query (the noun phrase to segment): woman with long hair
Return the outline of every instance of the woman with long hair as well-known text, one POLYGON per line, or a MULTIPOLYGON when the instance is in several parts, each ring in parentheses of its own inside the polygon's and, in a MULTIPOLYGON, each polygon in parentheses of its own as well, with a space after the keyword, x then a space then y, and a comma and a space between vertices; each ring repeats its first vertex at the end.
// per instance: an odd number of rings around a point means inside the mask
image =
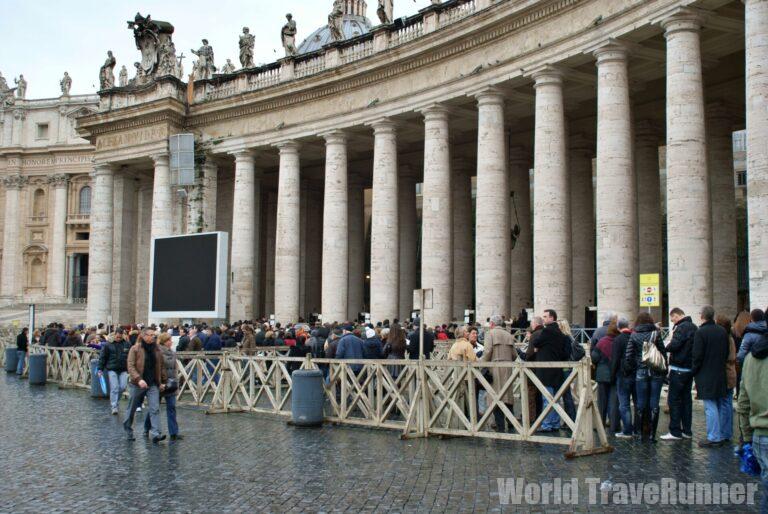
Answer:
POLYGON ((633 332, 630 337, 625 356, 625 362, 627 369, 634 370, 637 396, 636 413, 636 430, 641 436, 641 440, 647 440, 643 429, 645 421, 649 421, 650 429, 650 441, 654 443, 659 417, 659 400, 666 370, 651 367, 643 358, 643 351, 646 344, 654 346, 663 355, 664 349, 659 330, 650 314, 646 312, 640 312, 637 317, 634 324, 633 332))
POLYGON ((726 316, 721 314, 716 316, 715 322, 726 330, 729 336, 729 347, 728 358, 726 362, 726 382, 727 392, 726 397, 721 400, 721 404, 722 408, 718 409, 720 414, 720 431, 722 440, 731 440, 733 436, 733 398, 734 390, 737 384, 736 355, 736 348, 734 339, 732 335, 732 327, 730 319, 726 316))

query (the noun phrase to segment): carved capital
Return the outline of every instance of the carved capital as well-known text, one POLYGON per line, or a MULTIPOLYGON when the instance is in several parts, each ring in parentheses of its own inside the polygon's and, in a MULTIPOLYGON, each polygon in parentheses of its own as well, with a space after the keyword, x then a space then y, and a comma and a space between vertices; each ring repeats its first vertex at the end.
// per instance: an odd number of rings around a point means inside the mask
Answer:
POLYGON ((2 179, 3 184, 7 190, 19 190, 28 184, 29 180, 28 177, 16 174, 18 175, 12 175, 4 176, 2 179))
POLYGON ((55 188, 66 187, 69 180, 68 175, 64 174, 56 174, 48 177, 48 182, 51 186, 55 188))

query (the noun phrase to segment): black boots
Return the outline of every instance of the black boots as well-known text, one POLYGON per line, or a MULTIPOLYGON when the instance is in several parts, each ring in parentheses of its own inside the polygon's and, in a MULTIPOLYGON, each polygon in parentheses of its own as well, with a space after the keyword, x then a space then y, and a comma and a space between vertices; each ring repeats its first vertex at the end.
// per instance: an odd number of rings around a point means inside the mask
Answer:
POLYGON ((660 412, 658 408, 651 410, 651 427, 650 441, 655 444, 656 440, 656 436, 659 420, 659 414, 660 412))
POLYGON ((644 413, 642 409, 635 408, 635 417, 633 426, 634 430, 634 434, 640 438, 641 440, 645 440, 644 437, 643 424, 644 426, 644 413))

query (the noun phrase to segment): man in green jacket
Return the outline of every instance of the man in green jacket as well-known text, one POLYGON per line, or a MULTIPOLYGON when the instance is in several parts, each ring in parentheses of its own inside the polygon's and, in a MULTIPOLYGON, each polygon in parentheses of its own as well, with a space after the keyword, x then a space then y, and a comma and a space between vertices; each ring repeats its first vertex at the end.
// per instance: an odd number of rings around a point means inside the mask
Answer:
POLYGON ((752 346, 750 353, 746 356, 742 369, 742 379, 738 402, 739 425, 744 441, 752 441, 753 452, 761 467, 761 477, 763 488, 763 494, 761 512, 768 512, 768 358, 768 337, 764 337, 752 346))

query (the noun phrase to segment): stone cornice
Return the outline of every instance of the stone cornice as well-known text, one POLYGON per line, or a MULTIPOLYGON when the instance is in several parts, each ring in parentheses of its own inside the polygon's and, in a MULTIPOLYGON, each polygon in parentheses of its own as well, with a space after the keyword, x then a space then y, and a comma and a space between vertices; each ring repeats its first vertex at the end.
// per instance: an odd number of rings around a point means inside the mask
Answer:
POLYGON ((100 135, 105 133, 136 128, 164 122, 169 122, 183 127, 185 118, 186 108, 181 102, 171 98, 163 98, 145 104, 137 105, 114 111, 102 112, 87 116, 78 119, 77 130, 80 135, 86 138, 100 135))
POLYGON ((253 101, 251 104, 228 108, 225 103, 232 102, 231 98, 209 102, 202 106, 191 106, 188 126, 193 127, 282 108, 348 91, 442 61, 456 55, 492 42, 514 31, 529 27, 530 25, 561 14, 585 0, 551 0, 543 2, 532 3, 502 21, 493 21, 489 30, 478 17, 482 15, 491 16, 496 9, 501 9, 506 4, 497 4, 494 9, 479 12, 460 21, 378 55, 374 54, 370 59, 380 57, 378 67, 373 70, 363 69, 359 64, 326 71, 318 75, 300 79, 270 88, 237 95, 238 103, 253 101), (392 62, 392 58, 408 50, 429 45, 429 50, 416 53, 408 59, 392 62), (453 40, 445 38, 446 34, 463 32, 471 27, 474 31, 469 38, 466 33, 453 40), (332 82, 319 86, 313 85, 322 77, 331 78, 332 82), (291 94, 290 90, 295 89, 298 84, 307 85, 305 90, 291 94), (265 93, 274 93, 274 97, 258 100, 265 93))

